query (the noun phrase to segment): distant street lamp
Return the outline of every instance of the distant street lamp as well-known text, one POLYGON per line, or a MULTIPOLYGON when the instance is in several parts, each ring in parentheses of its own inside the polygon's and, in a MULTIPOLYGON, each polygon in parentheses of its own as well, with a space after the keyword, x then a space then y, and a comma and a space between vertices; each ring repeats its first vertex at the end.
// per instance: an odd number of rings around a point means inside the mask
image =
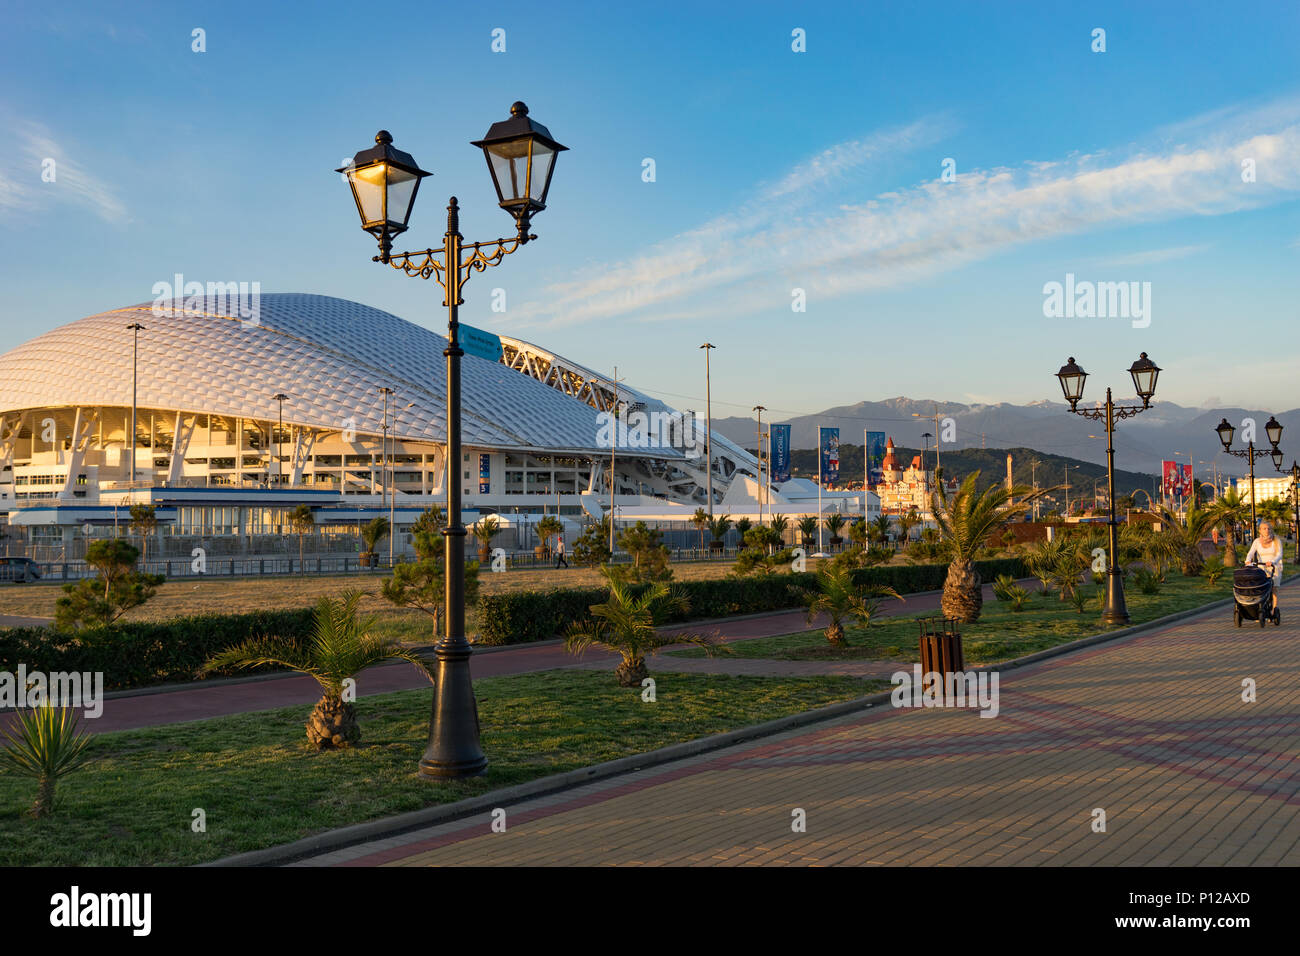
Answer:
POLYGON ((1297 563, 1300 564, 1300 465, 1293 458, 1293 463, 1289 472, 1292 482, 1291 494, 1295 511, 1295 518, 1293 526, 1296 534, 1296 541, 1297 563))
POLYGON ((1271 446, 1271 450, 1256 450, 1252 438, 1245 449, 1233 450, 1231 446, 1236 429, 1224 417, 1215 429, 1223 446, 1224 452, 1235 457, 1248 459, 1252 518, 1251 524, 1252 534, 1257 532, 1257 516, 1254 461, 1268 454, 1272 457, 1276 468, 1281 472, 1282 453, 1278 447, 1283 429, 1273 415, 1265 426, 1266 436, 1271 446))
POLYGON ((758 485, 757 489, 759 524, 763 524, 763 503, 764 499, 762 431, 761 416, 766 407, 757 405, 752 408, 757 414, 756 442, 757 470, 758 485))
POLYGON ((443 247, 392 255, 392 238, 406 231, 420 181, 431 174, 419 168, 411 154, 393 148, 391 134, 381 129, 373 146, 357 153, 350 165, 335 171, 346 174, 364 230, 379 240, 379 255, 373 258, 414 278, 435 278, 444 290, 448 317, 448 344, 446 349, 447 441, 447 525, 444 529, 446 576, 446 634, 436 647, 436 685, 427 748, 420 762, 420 774, 436 778, 463 778, 482 774, 488 764, 479 741, 477 712, 469 664, 471 649, 465 638, 464 547, 466 532, 462 519, 461 456, 461 356, 458 315, 462 288, 472 275, 498 263, 535 237, 530 231, 531 217, 545 208, 557 153, 568 149, 553 139, 546 127, 529 118, 527 105, 515 101, 506 120, 493 124, 484 139, 472 143, 483 151, 500 205, 515 220, 516 236, 467 245, 459 231, 459 204, 454 196, 450 199, 443 247))
POLYGON ((391 471, 389 465, 389 401, 394 392, 390 387, 382 386, 377 390, 384 396, 384 405, 381 452, 381 509, 388 509, 389 524, 388 537, 390 546, 389 563, 390 569, 393 564, 393 540, 394 536, 392 501, 393 496, 389 487, 391 471))
POLYGON ((279 403, 278 426, 276 437, 276 456, 274 474, 274 484, 283 484, 282 475, 283 463, 282 445, 283 439, 283 403, 290 399, 285 393, 278 393, 271 397, 279 403))
POLYGON ((707 460, 706 477, 706 491, 708 498, 708 516, 712 520, 714 503, 712 489, 711 421, 711 393, 710 352, 717 347, 707 342, 698 347, 706 351, 706 456, 707 460))
POLYGON ((1109 545, 1106 604, 1102 619, 1107 624, 1127 624, 1130 620, 1125 601, 1122 576, 1117 562, 1118 544, 1118 524, 1115 507, 1114 462, 1113 437, 1116 421, 1136 415, 1149 408, 1160 370, 1143 351, 1129 369, 1137 395, 1142 401, 1142 406, 1118 406, 1113 403, 1111 387, 1107 388, 1105 405, 1100 408, 1079 410, 1077 406, 1082 397, 1087 374, 1075 361, 1073 356, 1057 373, 1065 398, 1069 403, 1071 412, 1093 421, 1104 421, 1107 438, 1109 521, 1109 545))
POLYGON ((138 332, 147 328, 137 322, 124 327, 133 332, 133 362, 131 430, 129 448, 129 486, 133 500, 136 476, 136 443, 137 421, 138 367, 138 332))

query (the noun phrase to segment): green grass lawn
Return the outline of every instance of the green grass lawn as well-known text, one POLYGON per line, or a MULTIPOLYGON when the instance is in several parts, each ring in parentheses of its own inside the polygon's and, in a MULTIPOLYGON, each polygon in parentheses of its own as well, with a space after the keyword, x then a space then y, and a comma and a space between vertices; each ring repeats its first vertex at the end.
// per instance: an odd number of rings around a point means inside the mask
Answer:
MULTIPOLYGON (((1008 660, 1111 629, 1100 622, 1101 604, 1091 583, 1085 588, 1092 598, 1082 615, 1056 595, 1035 594, 1023 611, 1013 612, 1002 602, 986 601, 979 621, 961 626, 966 662, 974 664, 988 664, 1008 660)), ((882 619, 869 629, 848 629, 849 646, 837 650, 826 641, 824 630, 813 630, 731 643, 735 657, 789 660, 827 660, 874 659, 912 663, 920 660, 917 618, 931 615, 904 615, 882 619)), ((1225 576, 1212 588, 1202 579, 1187 579, 1173 570, 1157 595, 1142 594, 1134 585, 1126 588, 1125 597, 1133 625, 1176 612, 1200 606, 1231 596, 1231 576, 1225 576)), ((700 657, 704 652, 696 649, 669 652, 668 656, 700 657)))
POLYGON ((128 865, 189 864, 284 843, 324 830, 454 801, 489 790, 781 717, 872 693, 886 685, 849 678, 774 678, 656 673, 657 702, 642 703, 640 691, 617 687, 610 672, 558 670, 476 681, 484 748, 491 762, 487 775, 468 782, 431 783, 417 777, 417 763, 426 745, 430 692, 410 691, 363 698, 357 703, 363 735, 362 745, 350 751, 318 753, 309 749, 302 727, 311 707, 298 707, 97 736, 92 746, 96 761, 58 784, 56 815, 38 822, 27 816, 36 783, 10 775, 0 776, 0 865, 128 865), (205 810, 207 833, 191 832, 192 810, 205 810))

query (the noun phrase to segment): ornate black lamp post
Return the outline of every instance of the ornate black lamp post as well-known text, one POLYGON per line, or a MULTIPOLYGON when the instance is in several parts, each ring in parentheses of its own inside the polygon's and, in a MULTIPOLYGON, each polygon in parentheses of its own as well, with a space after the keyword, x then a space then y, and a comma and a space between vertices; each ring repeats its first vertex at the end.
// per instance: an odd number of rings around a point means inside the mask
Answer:
POLYGON ((1109 519, 1109 551, 1107 575, 1107 593, 1103 621, 1109 624, 1127 624, 1130 620, 1124 596, 1122 574, 1117 562, 1118 532, 1115 503, 1113 435, 1116 421, 1132 417, 1149 408, 1160 370, 1143 351, 1129 369, 1138 397, 1142 399, 1142 406, 1118 406, 1113 403, 1111 387, 1107 388, 1104 407, 1079 410, 1077 406, 1082 397, 1087 374, 1072 358, 1057 373, 1065 398, 1070 404, 1070 411, 1091 420, 1104 421, 1107 438, 1109 519))
POLYGON ((448 524, 444 530, 446 578, 446 634, 436 647, 436 680, 428 744, 420 763, 420 774, 436 778, 461 778, 482 774, 488 763, 479 743, 478 718, 469 665, 471 649, 464 635, 464 540, 467 532, 462 522, 460 469, 461 451, 461 395, 458 308, 463 302, 460 291, 473 272, 482 272, 531 240, 530 221, 545 205, 557 154, 567 149, 552 138, 547 128, 530 119, 525 103, 513 103, 510 118, 492 125, 484 139, 472 143, 483 150, 501 206, 516 220, 516 237, 468 244, 459 232, 458 200, 450 198, 443 247, 392 255, 391 239, 406 230, 420 180, 431 174, 420 169, 411 155, 393 148, 391 134, 382 130, 375 136, 376 146, 357 153, 350 165, 336 171, 347 174, 364 230, 377 237, 381 254, 373 258, 413 277, 435 278, 444 290, 448 315, 447 380, 447 492, 448 524))
POLYGON ((1248 459, 1252 514, 1251 529, 1252 537, 1257 531, 1255 479, 1254 461, 1266 455, 1271 455, 1277 470, 1281 471, 1282 453, 1278 447, 1283 429, 1282 425, 1276 421, 1273 415, 1265 425, 1266 435, 1271 446, 1269 451, 1255 449, 1253 439, 1249 441, 1246 449, 1233 450, 1231 446, 1235 432, 1234 428, 1224 417, 1216 429, 1225 453, 1238 457, 1248 459))

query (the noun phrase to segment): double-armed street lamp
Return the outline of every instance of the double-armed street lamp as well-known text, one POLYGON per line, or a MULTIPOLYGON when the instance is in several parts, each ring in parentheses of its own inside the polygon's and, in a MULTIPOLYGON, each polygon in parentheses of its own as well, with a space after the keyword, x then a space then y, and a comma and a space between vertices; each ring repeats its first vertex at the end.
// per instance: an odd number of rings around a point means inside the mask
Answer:
POLYGON ((1114 405, 1112 391, 1108 386, 1104 406, 1092 409, 1080 409, 1076 406, 1082 397, 1087 374, 1070 356, 1068 363, 1057 373, 1065 398, 1070 405, 1070 411, 1091 420, 1104 421, 1107 438, 1109 521, 1109 554, 1108 558, 1106 604, 1102 620, 1109 624, 1127 624, 1130 620, 1124 596, 1122 575, 1117 563, 1118 541, 1118 525, 1115 500, 1113 435, 1116 421, 1135 416, 1150 407, 1150 400, 1154 394, 1160 369, 1142 352, 1139 359, 1133 363, 1129 370, 1137 395, 1142 401, 1142 405, 1114 405))
POLYGON ((420 774, 433 778, 465 778, 483 773, 488 763, 479 741, 479 724, 469 664, 471 649, 465 637, 464 543, 467 532, 462 520, 461 455, 461 356, 458 315, 462 288, 474 272, 482 272, 537 237, 530 233, 531 217, 545 208, 557 154, 568 149, 552 138, 548 129, 530 118, 525 103, 515 101, 506 120, 493 124, 484 139, 471 143, 483 151, 501 207, 515 219, 516 236, 467 244, 459 231, 459 207, 456 197, 449 198, 447 227, 442 248, 392 254, 392 238, 406 231, 420 181, 431 174, 419 168, 411 154, 395 149, 392 136, 383 129, 375 136, 375 145, 356 154, 350 165, 335 171, 346 174, 364 230, 377 238, 380 253, 372 259, 422 279, 435 278, 443 289, 448 316, 446 359, 446 476, 448 516, 445 529, 446 633, 435 649, 435 688, 427 748, 420 762, 420 774))
POLYGON ((1296 533, 1297 564, 1300 564, 1300 465, 1293 458, 1293 463, 1288 472, 1292 480, 1291 494, 1295 513, 1294 526, 1296 533))
POLYGON ((1253 437, 1248 441, 1247 448, 1234 450, 1231 446, 1236 429, 1224 417, 1215 429, 1223 446, 1224 452, 1235 457, 1248 459, 1251 501, 1251 526, 1252 534, 1257 533, 1255 477, 1254 460, 1269 454, 1276 468, 1280 473, 1283 455, 1278 446, 1284 427, 1272 415, 1265 425, 1266 435, 1271 447, 1268 451, 1255 449, 1253 437))

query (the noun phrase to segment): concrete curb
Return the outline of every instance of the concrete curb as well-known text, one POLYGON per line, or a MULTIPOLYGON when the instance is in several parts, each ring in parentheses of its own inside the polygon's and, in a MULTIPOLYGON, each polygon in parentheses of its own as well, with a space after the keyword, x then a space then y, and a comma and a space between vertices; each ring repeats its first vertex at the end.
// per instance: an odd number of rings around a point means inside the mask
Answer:
MULTIPOLYGON (((242 853, 199 865, 205 867, 244 867, 279 865, 364 842, 448 822, 532 798, 554 794, 627 773, 647 769, 752 740, 779 734, 785 731, 832 720, 891 702, 892 690, 882 692, 758 724, 579 769, 545 777, 452 803, 323 832, 283 845, 242 853)), ((1167 626, 1185 619, 1201 616, 1231 605, 1231 598, 1161 617, 1145 623, 1092 636, 995 665, 973 669, 977 672, 1012 669, 1167 626)))

